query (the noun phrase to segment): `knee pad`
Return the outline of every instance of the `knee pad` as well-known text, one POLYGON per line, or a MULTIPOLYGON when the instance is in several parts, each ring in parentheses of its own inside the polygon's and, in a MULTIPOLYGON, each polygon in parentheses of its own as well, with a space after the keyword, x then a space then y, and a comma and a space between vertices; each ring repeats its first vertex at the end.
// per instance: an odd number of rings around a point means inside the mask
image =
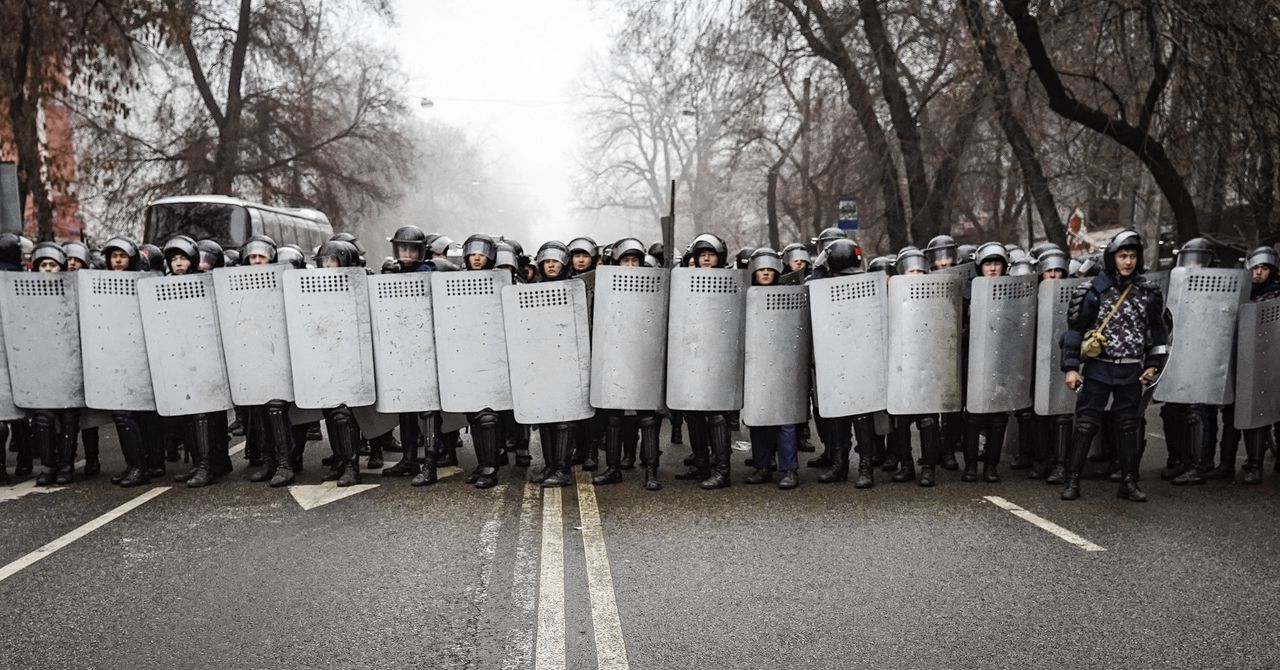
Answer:
POLYGON ((1102 416, 1091 411, 1086 411, 1079 414, 1076 419, 1075 431, 1093 436, 1100 432, 1102 424, 1102 416))

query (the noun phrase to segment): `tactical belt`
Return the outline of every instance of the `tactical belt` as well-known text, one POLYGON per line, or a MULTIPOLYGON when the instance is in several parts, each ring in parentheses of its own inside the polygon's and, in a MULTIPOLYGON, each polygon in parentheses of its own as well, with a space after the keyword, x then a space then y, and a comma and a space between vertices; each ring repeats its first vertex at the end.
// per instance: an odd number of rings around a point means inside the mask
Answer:
POLYGON ((1101 362, 1105 362, 1115 364, 1128 364, 1143 363, 1142 359, 1132 358, 1103 358, 1099 357, 1097 360, 1101 362))

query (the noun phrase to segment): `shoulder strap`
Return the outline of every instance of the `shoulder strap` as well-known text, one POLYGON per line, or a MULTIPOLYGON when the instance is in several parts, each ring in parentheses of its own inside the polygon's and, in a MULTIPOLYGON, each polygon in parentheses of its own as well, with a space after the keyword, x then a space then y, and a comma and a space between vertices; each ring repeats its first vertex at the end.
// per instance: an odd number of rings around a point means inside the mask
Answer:
POLYGON ((1124 302, 1133 286, 1131 282, 1121 294, 1119 298, 1103 321, 1097 329, 1100 332, 1104 330, 1110 321, 1124 302))

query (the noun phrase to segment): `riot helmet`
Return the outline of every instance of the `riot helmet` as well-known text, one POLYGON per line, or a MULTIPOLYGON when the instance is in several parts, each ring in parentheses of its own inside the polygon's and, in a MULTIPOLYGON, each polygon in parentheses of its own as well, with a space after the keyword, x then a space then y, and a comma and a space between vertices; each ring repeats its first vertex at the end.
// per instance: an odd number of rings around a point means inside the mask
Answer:
POLYGON ((1024 257, 1012 262, 1008 270, 1008 276, 1036 276, 1036 262, 1028 255, 1024 255, 1024 257))
POLYGON ((391 243, 394 259, 402 263, 413 263, 423 261, 427 242, 427 236, 419 227, 411 225, 407 225, 399 228, 394 232, 393 236, 387 239, 391 243))
POLYGON ((1006 245, 1006 249, 1010 262, 1011 263, 1015 263, 1021 260, 1031 258, 1027 252, 1021 248, 1015 245, 1006 245))
MULTIPOLYGON (((1106 272, 1114 277, 1118 275, 1117 265, 1115 261, 1115 255, 1123 249, 1135 250, 1137 257, 1137 264, 1133 274, 1140 274, 1144 271, 1143 262, 1143 241, 1140 235, 1133 229, 1127 229, 1119 232, 1110 240, 1103 254, 1103 264, 1106 272)), ((1086 270, 1082 266, 1082 271, 1086 270)))
POLYGON ((1047 241, 1035 245, 1029 250, 1029 254, 1038 261, 1040 256, 1048 252, 1055 251, 1062 252, 1061 247, 1055 243, 1047 241))
POLYGON ((206 272, 216 268, 224 267, 225 259, 222 246, 215 241, 210 239, 204 239, 197 242, 197 246, 199 250, 199 262, 201 271, 206 272))
POLYGON ((908 247, 899 252, 896 262, 896 270, 898 275, 910 275, 927 274, 931 268, 931 264, 927 257, 919 249, 912 247, 908 247))
POLYGON ((695 238, 690 248, 691 254, 695 262, 695 267, 707 267, 701 260, 703 252, 712 252, 716 257, 714 264, 709 267, 724 268, 727 262, 727 247, 722 239, 712 233, 702 233, 695 238))
POLYGON ((0 234, 0 263, 3 263, 19 267, 22 263, 23 252, 21 240, 18 235, 11 233, 0 234))
POLYGON ((177 235, 166 242, 163 252, 166 273, 176 275, 200 273, 200 250, 193 239, 185 235, 177 235))
POLYGON ((305 255, 301 249, 294 245, 286 245, 276 250, 275 258, 275 262, 288 264, 297 269, 304 269, 306 266, 306 259, 305 255))
POLYGON ((765 286, 777 284, 778 280, 784 269, 781 253, 768 248, 760 248, 752 252, 746 266, 753 286, 765 286))
POLYGON ((328 268, 357 267, 359 251, 355 245, 343 240, 331 240, 321 245, 315 256, 316 267, 328 268))
POLYGON ((66 257, 65 268, 69 271, 73 271, 90 268, 91 264, 91 252, 87 245, 78 241, 69 241, 63 244, 62 249, 66 257))
POLYGON ((933 269, 944 269, 961 263, 958 257, 958 248, 955 239, 949 235, 936 235, 929 241, 924 250, 924 254, 930 262, 933 269))
POLYGON ((141 260, 140 267, 143 271, 164 272, 167 270, 164 254, 161 248, 153 244, 145 243, 138 246, 139 255, 141 260))
POLYGON ((660 240, 652 244, 648 247, 647 254, 654 258, 657 267, 665 263, 665 252, 663 244, 660 240))
POLYGON ((1076 277, 1080 276, 1081 264, 1079 260, 1072 258, 1069 263, 1068 276, 1072 277, 1076 277))
POLYGON ((822 252, 830 242, 840 239, 849 239, 845 230, 837 227, 829 227, 822 230, 817 237, 812 240, 818 253, 822 252))
POLYGON ((241 257, 240 251, 236 249, 227 249, 223 251, 224 267, 235 267, 240 265, 241 257))
POLYGON ((388 256, 383 259, 380 269, 380 274, 393 274, 398 272, 400 267, 399 263, 397 262, 395 258, 388 256))
POLYGON ((646 253, 642 242, 636 238, 628 237, 619 240, 612 245, 611 254, 616 265, 623 265, 623 259, 629 257, 637 262, 638 265, 643 265, 644 257, 646 253))
POLYGON ((1216 255, 1212 243, 1204 237, 1198 237, 1187 241, 1178 251, 1176 257, 1176 266, 1192 268, 1207 268, 1213 266, 1216 261, 1216 255))
POLYGON ((642 260, 642 266, 648 268, 656 268, 661 267, 660 260, 652 255, 646 253, 642 260))
POLYGON ((740 269, 747 268, 753 254, 756 250, 756 248, 748 247, 742 247, 737 253, 735 257, 735 267, 740 269))
POLYGON ((1096 256, 1089 256, 1081 261, 1077 271, 1079 277, 1091 277, 1098 276, 1102 269, 1102 264, 1096 256))
POLYGON ((31 264, 33 271, 42 272, 59 272, 66 270, 67 256, 62 247, 54 242, 42 242, 34 246, 31 256, 31 264))
POLYGON ((107 240, 103 247, 103 253, 108 270, 139 270, 141 263, 141 258, 138 246, 129 238, 122 236, 114 236, 107 240))
POLYGON ((495 269, 506 269, 512 272, 513 276, 519 269, 519 258, 509 245, 499 244, 496 254, 495 269))
POLYGON ((588 272, 595 265, 597 252, 597 244, 591 237, 579 237, 571 240, 567 246, 569 257, 575 272, 588 272))
POLYGON ((862 254, 861 249, 857 242, 847 238, 831 241, 824 250, 825 266, 831 276, 854 274, 862 269, 862 254))
POLYGON ((432 259, 441 258, 447 258, 450 247, 454 244, 453 240, 442 234, 437 236, 429 242, 428 249, 432 259))
POLYGON ((881 272, 891 276, 896 274, 895 259, 890 256, 878 256, 868 263, 867 272, 881 272))
POLYGON ((19 236, 19 241, 21 246, 23 262, 29 262, 34 251, 35 243, 29 238, 25 236, 19 236))
POLYGON ((353 234, 344 231, 336 233, 330 238, 330 241, 340 241, 349 243, 356 251, 359 257, 362 257, 366 254, 366 250, 353 234))
POLYGON ((782 255, 785 267, 787 271, 801 271, 807 274, 812 266, 812 258, 808 249, 805 245, 798 243, 792 243, 785 246, 782 251, 782 255))
POLYGON ((1061 273, 1056 276, 1047 278, 1065 278, 1071 274, 1071 262, 1063 251, 1057 248, 1046 250, 1041 253, 1036 262, 1036 272, 1044 279, 1046 273, 1057 271, 1061 273))
POLYGON ((1003 244, 996 242, 988 242, 978 247, 973 256, 975 262, 978 266, 979 275, 997 276, 1006 274, 1009 268, 1010 262, 1007 250, 1003 244), (987 275, 986 269, 987 263, 1000 263, 999 275, 987 275))
POLYGON ((1277 275, 1280 271, 1280 256, 1272 246, 1262 246, 1253 250, 1249 255, 1246 261, 1246 267, 1251 273, 1253 277, 1253 283, 1263 283, 1277 280, 1277 275))
POLYGON ((970 244, 962 244, 957 247, 956 251, 957 259, 955 263, 957 265, 961 265, 973 262, 977 246, 970 244))
POLYGON ((241 250, 241 258, 249 265, 259 264, 276 263, 278 250, 274 242, 268 239, 255 239, 251 240, 244 245, 241 250))
POLYGON ((496 262, 497 244, 488 234, 476 233, 467 238, 463 245, 462 252, 467 269, 492 269, 496 262), (472 257, 477 256, 473 264, 472 257))
POLYGON ((570 255, 567 246, 560 242, 552 240, 545 243, 540 247, 535 257, 535 262, 541 275, 546 279, 555 280, 567 278, 569 274, 570 255))

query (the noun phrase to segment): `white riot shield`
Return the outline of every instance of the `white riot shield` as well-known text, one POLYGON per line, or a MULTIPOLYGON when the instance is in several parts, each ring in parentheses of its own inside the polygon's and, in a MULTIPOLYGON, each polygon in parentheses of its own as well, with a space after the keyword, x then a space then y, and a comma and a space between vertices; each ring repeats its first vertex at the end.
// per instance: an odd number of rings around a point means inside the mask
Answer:
MULTIPOLYGON (((1246 270, 1197 268, 1188 270, 1183 281, 1171 291, 1178 296, 1168 361, 1153 394, 1156 401, 1177 403, 1223 405, 1233 403, 1235 338, 1239 307, 1247 298, 1251 281, 1246 270)), ((1175 272, 1173 277, 1175 282, 1180 274, 1175 272)))
POLYGON ((658 410, 664 406, 669 285, 669 271, 659 268, 600 266, 592 273, 596 276, 591 361, 591 406, 604 409, 658 410))
POLYGON ((14 405, 12 387, 10 381, 6 350, 3 340, 3 329, 0 327, 0 421, 18 420, 26 416, 26 411, 14 405))
POLYGON ((888 293, 888 276, 879 272, 810 281, 808 285, 812 323, 814 368, 818 413, 829 418, 860 415, 886 409, 889 378, 887 301, 888 293))
POLYGON ((511 275, 507 270, 469 271, 431 273, 431 288, 440 398, 443 411, 461 413, 476 412, 487 408, 496 411, 513 409, 502 307, 501 289, 511 284, 511 275))
POLYGON ((363 268, 327 268, 323 269, 288 270, 284 273, 285 305, 295 403, 302 408, 330 408, 345 404, 351 407, 370 405, 375 401, 372 342, 368 301, 367 274, 363 268))
POLYGON ((440 404, 432 307, 430 273, 416 272, 369 277, 369 292, 377 398, 375 409, 384 413, 439 411, 440 404))
POLYGON ((1169 294, 1171 270, 1162 270, 1160 271, 1149 271, 1144 273, 1144 277, 1150 282, 1158 286, 1167 300, 1169 294))
POLYGON ((229 388, 217 317, 212 275, 207 274, 143 278, 136 283, 157 411, 161 416, 178 416, 228 410, 234 405, 229 388))
POLYGON ((746 303, 745 335, 744 388, 741 421, 750 426, 773 426, 803 423, 808 420, 809 400, 809 369, 812 341, 807 290, 804 286, 748 287, 746 303))
POLYGON ((1061 367, 1062 354, 1060 343, 1068 325, 1068 308, 1072 297, 1079 288, 1091 280, 1080 278, 1043 280, 1038 289, 1036 334, 1034 411, 1037 415, 1046 416, 1074 414, 1077 395, 1066 387, 1061 367))
POLYGON ((965 279, 960 273, 889 277, 888 308, 889 356, 888 413, 898 416, 957 412, 963 409, 961 382, 960 333, 962 290, 965 279))
POLYGON ((398 427, 399 423, 399 414, 390 414, 377 411, 373 405, 357 407, 352 407, 352 413, 363 437, 367 439, 378 437, 398 427))
POLYGON ((82 345, 85 403, 87 407, 104 410, 155 411, 155 399, 143 331, 141 311, 137 295, 137 282, 142 278, 160 276, 155 273, 116 271, 82 270, 74 273, 78 285, 80 338, 82 345))
POLYGON ((32 273, 4 272, 0 275, 0 310, 14 403, 19 407, 33 409, 66 409, 84 406, 83 368, 78 317, 77 283, 72 273, 32 273))
POLYGON ((1238 334, 1236 364, 1234 424, 1240 430, 1268 427, 1280 421, 1280 389, 1276 384, 1280 370, 1280 300, 1271 300, 1260 303, 1248 303, 1241 306, 1238 319, 1238 334))
POLYGON ((744 271, 735 269, 676 268, 671 271, 670 305, 668 315, 667 406, 675 410, 700 411, 734 411, 742 408, 743 394, 744 323, 746 286, 744 271))
POLYGON ((283 264, 269 264, 216 269, 212 271, 217 301, 219 323, 232 398, 238 406, 256 406, 275 400, 293 401, 294 395, 288 329, 286 325, 283 274, 290 266, 283 264))
POLYGON ((574 421, 594 416, 594 410, 590 403, 591 346, 587 320, 586 288, 582 281, 570 280, 504 287, 502 291, 503 310, 510 375, 515 382, 511 388, 515 420, 523 425, 574 421))
POLYGON ((962 277, 966 280, 972 279, 976 277, 978 268, 977 264, 973 262, 968 262, 957 265, 948 268, 936 270, 931 273, 935 275, 957 275, 962 277))
POLYGON ((1031 276, 978 277, 972 280, 971 289, 966 403, 968 411, 975 413, 1011 412, 1031 406, 1034 364, 1037 290, 1037 277, 1031 276))

